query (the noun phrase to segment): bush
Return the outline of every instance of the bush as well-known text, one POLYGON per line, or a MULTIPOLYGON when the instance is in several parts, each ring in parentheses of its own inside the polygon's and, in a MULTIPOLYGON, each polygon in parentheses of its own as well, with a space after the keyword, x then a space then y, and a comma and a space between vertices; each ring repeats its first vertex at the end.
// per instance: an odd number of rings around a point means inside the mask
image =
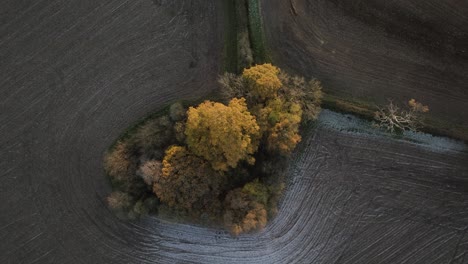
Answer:
POLYGON ((149 213, 149 209, 147 208, 142 200, 138 200, 134 205, 132 210, 137 216, 146 215, 149 213))
POLYGON ((178 102, 171 105, 169 111, 169 115, 172 121, 176 122, 184 120, 186 117, 186 110, 180 102, 178 102))
POLYGON ((114 209, 115 210, 128 210, 132 205, 132 197, 126 193, 118 191, 114 192, 112 192, 107 198, 107 202, 110 208, 114 209))

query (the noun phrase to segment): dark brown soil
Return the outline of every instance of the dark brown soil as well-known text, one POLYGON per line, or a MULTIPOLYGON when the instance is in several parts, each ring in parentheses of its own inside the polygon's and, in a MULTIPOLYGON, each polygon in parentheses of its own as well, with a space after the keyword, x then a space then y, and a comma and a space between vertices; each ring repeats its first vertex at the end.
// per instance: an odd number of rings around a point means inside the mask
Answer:
MULTIPOLYGON (((289 168, 291 179, 278 215, 263 232, 234 238, 219 229, 171 223, 152 217, 131 221, 120 220, 106 207, 105 198, 111 192, 102 167, 102 155, 124 129, 139 119, 175 100, 204 96, 213 90, 217 74, 220 70, 223 41, 222 9, 216 1, 122 0, 3 0, 0 11, 0 263, 87 263, 425 263, 465 264, 468 259, 467 154, 462 152, 439 153, 407 143, 334 131, 321 127, 306 134, 289 168)), ((417 97, 439 110, 436 101, 450 98, 445 114, 460 108, 465 93, 462 88, 464 59, 447 56, 447 63, 426 49, 417 52, 397 39, 386 37, 386 33, 349 17, 332 2, 316 2, 297 8, 298 12, 316 10, 308 18, 322 23, 317 27, 297 22, 297 28, 292 30, 287 6, 281 11, 280 0, 270 0, 266 20, 270 20, 270 36, 273 28, 278 27, 278 54, 291 54, 290 65, 309 73, 319 73, 326 84, 338 92, 346 87, 353 96, 372 95, 371 82, 382 91, 391 95, 401 94, 395 87, 408 89, 402 95, 415 97, 425 85, 425 93, 417 97), (371 44, 369 30, 377 31, 381 45, 371 44), (450 96, 435 89, 450 84, 450 96), (387 44, 389 55, 379 60, 378 55, 387 44), (445 77, 440 68, 446 65, 452 78, 445 77), (433 74, 419 71, 433 64, 433 74), (394 87, 388 83, 395 75, 400 76, 394 87), (356 38, 360 23, 364 41, 356 38), (296 36, 304 41, 300 46, 290 39, 296 36), (339 27, 355 29, 348 34, 339 27)), ((453 14, 467 14, 459 8, 453 14)))
POLYGON ((106 207, 105 200, 111 189, 102 169, 102 158, 105 151, 124 130, 136 121, 176 100, 204 97, 216 87, 216 79, 222 68, 223 30, 223 7, 211 1, 121 0, 104 1, 86 0, 31 1, 4 0, 0 9, 0 144, 1 148, 0 157, 0 263, 142 263, 144 243, 150 239, 142 231, 145 226, 122 222, 106 207))
MULTIPOLYGON (((275 63, 282 67, 306 76, 313 76, 322 80, 326 92, 348 99, 383 104, 390 99, 402 104, 412 97, 429 105, 431 109, 430 116, 447 123, 441 126, 459 126, 468 131, 468 1, 436 0, 425 1, 385 0, 357 1, 317 0, 262 0, 263 17, 269 46, 275 63)), ((459 136, 468 140, 468 134, 459 136)))

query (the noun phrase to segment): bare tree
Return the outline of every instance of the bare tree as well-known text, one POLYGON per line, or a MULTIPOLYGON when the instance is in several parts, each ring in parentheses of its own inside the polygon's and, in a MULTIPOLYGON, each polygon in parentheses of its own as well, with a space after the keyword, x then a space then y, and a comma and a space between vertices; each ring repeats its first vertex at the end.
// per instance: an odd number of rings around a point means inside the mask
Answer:
POLYGON ((375 112, 374 118, 377 122, 375 126, 383 128, 391 132, 394 132, 407 130, 416 131, 421 125, 421 114, 429 111, 429 107, 422 104, 413 99, 408 102, 408 107, 405 109, 400 108, 391 101, 383 108, 379 108, 379 110, 375 112))
POLYGON ((233 98, 237 98, 246 97, 247 93, 247 90, 245 81, 242 77, 242 76, 229 73, 225 72, 222 76, 221 74, 218 79, 218 83, 220 84, 220 90, 223 101, 224 102, 228 102, 233 98))

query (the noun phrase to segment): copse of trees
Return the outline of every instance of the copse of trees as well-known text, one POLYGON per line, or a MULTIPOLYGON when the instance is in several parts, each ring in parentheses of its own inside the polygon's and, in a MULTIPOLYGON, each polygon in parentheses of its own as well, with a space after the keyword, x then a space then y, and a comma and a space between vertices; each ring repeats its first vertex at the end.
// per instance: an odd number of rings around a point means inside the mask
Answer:
POLYGON ((316 119, 320 110, 321 100, 323 96, 320 82, 313 80, 306 82, 303 77, 291 76, 270 64, 262 64, 243 71, 242 80, 231 75, 224 75, 220 81, 223 87, 234 86, 234 89, 226 89, 231 93, 237 96, 244 96, 248 98, 249 106, 252 112, 256 117, 261 130, 266 148, 271 151, 286 156, 292 152, 301 139, 299 132, 299 128, 302 121, 312 121, 316 119))
POLYGON ((287 159, 301 139, 300 130, 301 123, 315 120, 319 114, 322 95, 320 83, 316 80, 306 81, 303 77, 291 76, 270 64, 261 64, 244 70, 241 75, 225 74, 219 78, 223 98, 222 102, 205 101, 195 106, 187 107, 180 103, 173 104, 158 116, 153 116, 130 130, 109 152, 105 158, 105 169, 113 184, 114 191, 108 198, 109 207, 119 211, 128 211, 128 215, 135 216, 150 212, 169 210, 172 215, 195 221, 213 220, 217 223, 221 223, 235 235, 262 229, 266 226, 268 219, 276 214, 278 201, 282 191, 284 166, 287 159))

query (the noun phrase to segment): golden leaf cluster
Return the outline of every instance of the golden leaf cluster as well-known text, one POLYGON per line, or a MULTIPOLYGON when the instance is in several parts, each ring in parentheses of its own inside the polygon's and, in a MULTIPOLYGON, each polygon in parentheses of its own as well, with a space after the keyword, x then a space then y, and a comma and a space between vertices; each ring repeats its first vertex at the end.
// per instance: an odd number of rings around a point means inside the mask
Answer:
POLYGON ((249 80, 252 84, 250 93, 255 96, 262 100, 275 97, 277 92, 280 88, 283 85, 277 75, 280 73, 280 69, 268 63, 267 64, 257 65, 253 67, 244 70, 242 75, 245 79, 249 80))
POLYGON ((255 117, 248 110, 244 99, 233 98, 226 107, 226 105, 210 101, 206 101, 197 107, 190 107, 188 111, 188 115, 185 132, 187 145, 192 152, 210 162, 215 170, 227 171, 230 168, 235 168, 239 161, 245 160, 252 165, 255 161, 252 156, 258 148, 260 133, 255 117))

